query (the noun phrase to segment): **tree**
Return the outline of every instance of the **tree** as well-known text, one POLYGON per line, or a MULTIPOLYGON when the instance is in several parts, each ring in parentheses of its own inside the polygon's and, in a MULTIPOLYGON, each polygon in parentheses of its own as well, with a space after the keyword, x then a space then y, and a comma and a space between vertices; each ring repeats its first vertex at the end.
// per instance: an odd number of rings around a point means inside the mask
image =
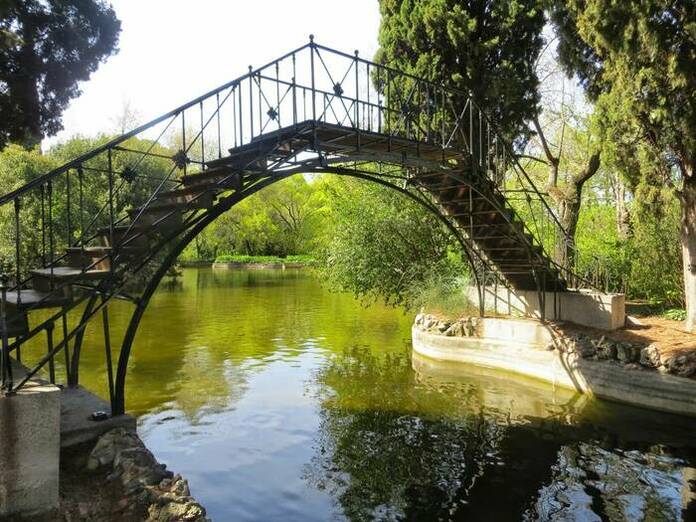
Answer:
POLYGON ((527 122, 531 119, 539 100, 538 81, 534 65, 544 43, 541 33, 545 22, 542 2, 538 0, 511 0, 503 2, 491 0, 382 0, 380 4, 381 22, 379 33, 380 48, 377 53, 376 60, 420 77, 469 93, 510 139, 529 135, 527 122))
MULTIPOLYGON (((414 307, 424 304, 423 293, 436 282, 446 286, 467 271, 462 262, 449 256, 452 236, 436 216, 414 201, 392 189, 360 180, 341 178, 328 178, 323 186, 329 210, 323 246, 319 254, 321 271, 326 280, 341 291, 349 291, 360 297, 375 300, 381 297, 387 304, 414 307)), ((460 286, 455 291, 464 296, 460 286)))
POLYGON ((536 135, 532 144, 542 157, 536 159, 547 166, 548 172, 545 187, 557 209, 559 221, 566 234, 559 236, 556 250, 557 263, 572 271, 576 260, 576 249, 575 238, 581 210, 583 187, 599 171, 601 160, 601 149, 598 142, 592 115, 587 116, 577 109, 583 104, 573 96, 572 89, 567 89, 563 78, 555 78, 556 61, 554 58, 550 71, 545 71, 544 78, 553 86, 545 92, 541 103, 532 119, 536 135), (560 81, 560 88, 556 93, 556 86, 560 81))
POLYGON ((640 169, 626 169, 627 174, 640 177, 658 175, 663 184, 673 189, 681 204, 681 244, 688 331, 693 331, 696 326, 696 97, 696 4, 690 0, 645 0, 633 2, 616 2, 609 0, 559 0, 553 4, 552 17, 561 39, 560 57, 568 72, 579 76, 590 98, 596 102, 606 129, 606 139, 615 142, 628 163, 635 161, 636 151, 643 153, 643 161, 640 169))
POLYGON ((4 0, 0 5, 0 115, 0 150, 9 142, 15 142, 26 147, 37 145, 44 136, 54 134, 62 129, 61 116, 69 101, 80 94, 78 82, 87 80, 102 62, 116 51, 121 24, 112 7, 101 0, 4 0))
POLYGON ((135 107, 130 99, 123 98, 120 109, 111 119, 114 127, 114 133, 123 134, 136 128, 141 124, 141 115, 139 110, 135 107))

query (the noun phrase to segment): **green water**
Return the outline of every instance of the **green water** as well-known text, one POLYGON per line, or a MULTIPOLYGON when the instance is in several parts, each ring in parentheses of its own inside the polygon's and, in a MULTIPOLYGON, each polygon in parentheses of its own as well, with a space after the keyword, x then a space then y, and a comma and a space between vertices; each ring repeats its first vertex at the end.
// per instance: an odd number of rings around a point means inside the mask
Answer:
MULTIPOLYGON (((539 383, 476 368, 439 364, 410 354, 411 315, 381 306, 364 307, 350 296, 330 293, 307 271, 221 271, 186 269, 180 284, 163 285, 155 295, 140 328, 131 359, 127 387, 127 408, 138 417, 139 433, 159 459, 188 479, 193 493, 215 521, 431 520, 687 520, 696 517, 696 496, 688 482, 696 480, 696 424, 688 420, 600 402, 539 383)), ((88 342, 83 357, 81 382, 104 393, 104 356, 98 343, 88 342)), ((129 304, 114 305, 111 316, 113 331, 122 330, 129 304)))

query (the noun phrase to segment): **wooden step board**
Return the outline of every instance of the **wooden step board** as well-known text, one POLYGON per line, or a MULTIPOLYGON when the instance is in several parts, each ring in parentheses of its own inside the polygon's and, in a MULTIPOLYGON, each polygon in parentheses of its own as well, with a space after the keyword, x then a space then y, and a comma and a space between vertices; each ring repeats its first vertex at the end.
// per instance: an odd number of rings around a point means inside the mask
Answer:
POLYGON ((158 195, 156 199, 158 203, 181 205, 191 209, 212 208, 216 193, 208 187, 204 186, 190 186, 179 189, 163 192, 158 195))
POLYGON ((29 309, 40 309, 61 307, 71 302, 71 297, 63 293, 53 292, 44 292, 34 289, 21 289, 18 295, 17 291, 11 291, 6 294, 6 304, 9 310, 25 311, 29 309))
MULTIPOLYGON (((112 248, 108 246, 90 246, 86 247, 70 247, 66 249, 68 265, 85 269, 108 270, 111 268, 112 248)), ((128 246, 124 246, 117 249, 115 254, 119 260, 129 260, 141 254, 144 250, 140 248, 128 246)))
POLYGON ((217 188, 221 189, 228 188, 235 190, 241 189, 243 184, 243 175, 240 171, 224 166, 207 169, 199 173, 195 173, 182 177, 181 180, 185 187, 192 189, 197 188, 217 188))
MULTIPOLYGON (((133 248, 140 252, 147 251, 149 247, 150 236, 156 234, 157 230, 152 227, 140 225, 142 224, 132 225, 127 224, 123 225, 118 225, 113 227, 113 237, 116 246, 128 241, 128 244, 120 248, 133 248)), ((102 247, 111 247, 111 227, 103 227, 98 230, 98 241, 102 247)))
POLYGON ((73 283, 92 281, 103 279, 110 274, 110 270, 90 270, 84 271, 80 268, 67 266, 68 267, 59 267, 36 269, 30 271, 31 277, 31 282, 33 289, 43 292, 53 292, 55 288, 64 285, 63 289, 66 297, 70 295, 70 284, 73 283))
POLYGON ((159 229, 168 231, 174 229, 182 223, 183 219, 183 215, 182 211, 186 208, 184 205, 174 204, 163 204, 152 202, 146 207, 129 209, 127 212, 132 222, 143 227, 154 227, 159 229))

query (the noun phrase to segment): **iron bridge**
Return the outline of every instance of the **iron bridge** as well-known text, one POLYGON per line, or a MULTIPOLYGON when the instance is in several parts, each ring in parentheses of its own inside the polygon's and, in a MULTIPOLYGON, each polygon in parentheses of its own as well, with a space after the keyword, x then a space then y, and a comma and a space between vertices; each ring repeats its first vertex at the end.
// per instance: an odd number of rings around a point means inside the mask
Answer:
POLYGON ((10 223, 14 249, 6 258, 2 286, 0 378, 4 392, 12 395, 40 371, 51 381, 75 387, 79 382, 80 358, 87 325, 101 319, 112 415, 124 414, 128 362, 138 326, 154 290, 185 247, 210 223, 241 200, 293 174, 328 173, 359 178, 392 188, 427 208, 451 231, 469 261, 483 311, 486 289, 496 287, 538 291, 542 303, 547 293, 598 284, 555 262, 550 252, 556 244, 569 240, 557 217, 484 110, 465 93, 350 54, 324 47, 310 38, 310 42, 191 101, 66 163, 0 198, 0 210, 10 223), (114 298, 132 302, 132 313, 119 350, 112 353, 108 306, 114 298), (35 338, 44 338, 46 349, 20 377, 13 370, 22 359, 22 347, 35 338), (153 179, 147 167, 155 162, 166 165, 166 176, 153 179), (85 193, 86 186, 100 186, 104 196, 85 193), (163 145, 174 136, 177 151, 163 145), (28 220, 37 224, 28 231, 21 226, 28 220))

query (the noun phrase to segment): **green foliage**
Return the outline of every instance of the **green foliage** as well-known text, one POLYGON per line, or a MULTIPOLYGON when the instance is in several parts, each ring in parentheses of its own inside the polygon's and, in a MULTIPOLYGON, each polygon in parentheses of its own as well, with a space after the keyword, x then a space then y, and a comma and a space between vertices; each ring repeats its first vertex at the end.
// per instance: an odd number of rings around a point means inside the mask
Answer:
POLYGON ((673 278, 678 263, 673 246, 679 236, 682 244, 684 264, 693 265, 696 259, 696 104, 693 99, 696 88, 696 5, 692 0, 647 0, 639 2, 618 2, 611 0, 559 0, 552 3, 552 17, 561 40, 561 60, 568 72, 579 76, 602 118, 603 135, 607 156, 637 190, 641 185, 662 186, 674 191, 681 201, 681 236, 672 235, 673 226, 642 220, 652 230, 648 236, 654 243, 637 245, 636 251, 644 256, 655 247, 652 263, 634 266, 631 274, 650 295, 657 293, 673 304, 684 299, 687 306, 687 329, 696 328, 696 277, 691 270, 683 270, 684 291, 673 291, 671 281, 657 288, 650 281, 673 278), (666 238, 675 242, 665 243, 666 238))
POLYGON ((454 280, 466 273, 465 265, 454 255, 450 255, 452 238, 438 219, 422 206, 397 192, 381 186, 352 179, 331 178, 322 186, 330 205, 324 244, 318 254, 320 270, 330 284, 341 291, 349 291, 369 301, 384 299, 388 304, 412 307, 424 304, 428 296, 421 293, 427 281, 437 281, 439 286, 455 286, 454 280))
POLYGON ((379 39, 380 46, 376 60, 417 76, 472 94, 477 103, 485 109, 507 136, 513 138, 528 134, 527 122, 533 114, 539 99, 537 88, 538 82, 534 65, 544 43, 541 33, 544 25, 543 1, 537 0, 511 0, 503 2, 492 0, 477 0, 469 3, 456 0, 384 0, 380 2, 381 20, 379 39))
POLYGON ((206 228, 184 252, 180 259, 188 261, 192 260, 215 259, 223 255, 241 254, 256 256, 283 256, 308 253, 314 250, 320 228, 323 226, 322 214, 324 203, 322 194, 301 175, 296 175, 267 187, 239 203, 206 228))
POLYGON ((651 187, 641 186, 637 191, 632 216, 632 235, 629 242, 629 254, 631 258, 631 269, 628 278, 629 284, 629 295, 670 306, 683 306, 685 301, 684 288, 682 282, 682 254, 679 242, 679 228, 680 214, 678 201, 670 191, 662 187, 651 187))
POLYGON ((454 259, 452 263, 446 264, 444 271, 431 271, 424 280, 410 289, 408 300, 413 308, 423 309, 429 312, 451 317, 458 317, 478 314, 479 310, 472 303, 467 296, 467 290, 471 283, 466 265, 462 264, 461 259, 454 259))
POLYGON ((579 254, 575 270, 582 276, 590 280, 596 276, 607 276, 599 278, 611 281, 610 291, 623 291, 628 285, 632 265, 631 250, 629 243, 619 238, 615 220, 615 210, 613 206, 603 203, 598 203, 587 198, 580 214, 577 230, 576 243, 579 254))
POLYGON ((667 319, 677 321, 682 321, 686 320, 686 310, 682 309, 669 309, 664 312, 661 316, 667 319))
POLYGON ((696 4, 690 0, 653 0, 641 2, 617 2, 610 0, 570 0, 556 3, 551 13, 561 38, 560 58, 568 71, 579 75, 587 89, 588 94, 596 100, 612 130, 611 135, 625 139, 639 128, 650 135, 641 138, 659 154, 670 152, 678 163, 693 169, 695 160, 693 154, 696 149, 696 105, 693 101, 693 94, 696 90, 696 4))
MULTIPOLYGON (((52 158, 43 156, 38 149, 26 150, 16 145, 10 145, 0 152, 0 194, 5 194, 22 186, 44 173, 51 170, 57 166, 57 162, 52 158)), ((28 263, 35 264, 40 258, 42 250, 41 235, 36 224, 41 224, 41 201, 37 193, 32 191, 31 195, 20 200, 19 227, 22 238, 20 245, 20 257, 28 263)), ((16 267, 15 257, 15 228, 17 224, 15 220, 15 207, 11 203, 0 207, 0 272, 14 271, 16 267)), ((62 213, 59 209, 56 214, 58 224, 63 221, 60 217, 62 213)))
POLYGON ((9 141, 33 147, 45 136, 54 134, 62 129, 61 116, 69 101, 80 94, 79 82, 88 80, 99 64, 116 51, 121 24, 112 7, 102 0, 63 0, 59 1, 21 0, 5 0, 0 3, 0 115, 0 151, 9 141))
POLYGON ((215 260, 216 263, 223 263, 227 262, 232 263, 239 263, 250 264, 254 263, 269 264, 278 264, 287 263, 309 265, 313 263, 314 259, 309 255, 289 255, 284 257, 272 256, 257 256, 234 254, 226 254, 217 257, 215 260))

